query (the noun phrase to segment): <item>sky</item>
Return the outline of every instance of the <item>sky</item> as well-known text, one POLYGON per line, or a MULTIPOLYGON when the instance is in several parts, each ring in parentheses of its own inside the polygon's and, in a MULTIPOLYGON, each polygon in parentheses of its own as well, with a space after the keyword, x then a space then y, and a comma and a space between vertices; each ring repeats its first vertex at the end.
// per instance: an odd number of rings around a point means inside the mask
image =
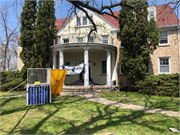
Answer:
MULTIPOLYGON (((9 18, 8 20, 9 26, 13 28, 14 27, 18 24, 18 19, 16 17, 16 13, 20 18, 21 11, 22 13, 23 1, 25 0, 17 0, 19 3, 16 8, 15 4, 13 7, 13 2, 14 4, 15 0, 0 0, 0 7, 3 6, 5 5, 3 4, 9 4, 7 5, 11 8, 9 8, 9 14, 8 18, 9 18)), ((72 5, 68 2, 64 0, 59 0, 57 3, 57 0, 55 0, 56 2, 55 7, 56 11, 56 15, 55 13, 57 19, 61 18, 65 18, 68 17, 68 11, 71 6, 72 5)), ((165 4, 169 2, 171 0, 150 0, 148 1, 149 5, 150 5, 157 4, 155 5, 165 4)), ((120 10, 120 7, 116 7, 118 8, 114 8, 113 11, 117 11, 120 10)), ((104 4, 109 4, 109 0, 104 0, 104 4)), ((180 15, 179 13, 179 17, 180 19, 180 15)), ((99 1, 100 3, 100 0, 96 0, 99 1)), ((173 0, 175 1, 177 0, 173 0)), ((20 28, 20 25, 19 26, 20 28)))

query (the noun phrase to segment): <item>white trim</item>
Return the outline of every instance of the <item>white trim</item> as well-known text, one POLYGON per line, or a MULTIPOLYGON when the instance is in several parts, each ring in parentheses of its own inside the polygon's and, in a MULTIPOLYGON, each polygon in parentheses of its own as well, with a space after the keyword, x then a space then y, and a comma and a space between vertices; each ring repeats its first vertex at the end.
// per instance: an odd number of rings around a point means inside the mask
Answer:
POLYGON ((168 43, 162 44, 159 42, 159 46, 168 46, 169 44, 169 31, 168 30, 164 31, 166 30, 163 31, 159 31, 159 35, 160 33, 161 32, 167 32, 167 37, 168 43))
POLYGON ((158 57, 158 68, 159 74, 166 74, 171 74, 171 58, 169 57, 158 57), (161 73, 160 70, 160 58, 168 58, 169 62, 169 72, 163 72, 161 73))

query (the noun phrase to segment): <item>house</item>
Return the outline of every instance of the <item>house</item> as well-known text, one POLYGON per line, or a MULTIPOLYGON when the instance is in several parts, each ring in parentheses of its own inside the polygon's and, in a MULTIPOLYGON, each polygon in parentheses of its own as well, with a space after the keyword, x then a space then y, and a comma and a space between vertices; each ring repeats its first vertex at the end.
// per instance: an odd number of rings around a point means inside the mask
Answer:
MULTIPOLYGON (((62 65, 77 65, 81 63, 85 63, 85 74, 67 75, 64 83, 65 85, 64 87, 71 85, 78 80, 84 80, 80 83, 83 88, 88 87, 90 83, 97 84, 103 86, 110 86, 112 81, 120 82, 121 86, 128 86, 129 84, 124 75, 119 64, 120 49, 123 49, 119 36, 118 38, 119 26, 118 21, 111 17, 106 15, 100 15, 88 10, 87 11, 90 16, 94 21, 97 26, 97 33, 93 32, 88 38, 88 34, 92 27, 93 27, 91 23, 83 12, 79 10, 76 15, 70 18, 64 18, 56 20, 57 29, 56 38, 51 48, 53 50, 53 54, 51 62, 51 67, 57 69, 62 69, 62 65)), ((180 73, 180 58, 179 60, 180 52, 180 32, 179 21, 175 12, 169 13, 171 9, 170 4, 165 10, 162 4, 157 6, 148 7, 148 13, 149 11, 148 19, 152 18, 152 17, 156 20, 156 24, 159 30, 160 36, 160 42, 157 49, 154 53, 150 55, 150 62, 149 67, 147 71, 147 75, 151 74, 155 75, 162 74, 180 73)), ((18 69, 20 70, 23 64, 19 58, 18 61, 18 69)), ((18 45, 18 55, 22 49, 18 45)), ((118 15, 120 11, 117 11, 113 14, 118 15)))

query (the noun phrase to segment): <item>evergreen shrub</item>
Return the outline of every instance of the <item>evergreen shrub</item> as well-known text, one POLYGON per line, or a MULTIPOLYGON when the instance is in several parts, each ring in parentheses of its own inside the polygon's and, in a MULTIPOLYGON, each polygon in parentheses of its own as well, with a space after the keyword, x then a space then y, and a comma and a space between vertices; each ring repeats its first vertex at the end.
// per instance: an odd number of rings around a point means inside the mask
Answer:
POLYGON ((147 94, 151 95, 166 96, 173 96, 178 97, 179 95, 179 74, 164 74, 160 75, 150 75, 145 77, 145 79, 137 82, 135 84, 133 87, 138 90, 139 93, 147 94))
MULTIPOLYGON (((1 72, 1 79, 0 77, 1 81, 1 91, 6 91, 10 90, 18 85, 24 81, 22 78, 21 72, 19 71, 3 71, 5 72, 1 72)), ((25 85, 27 84, 25 83, 16 89, 14 90, 23 90, 25 85)))

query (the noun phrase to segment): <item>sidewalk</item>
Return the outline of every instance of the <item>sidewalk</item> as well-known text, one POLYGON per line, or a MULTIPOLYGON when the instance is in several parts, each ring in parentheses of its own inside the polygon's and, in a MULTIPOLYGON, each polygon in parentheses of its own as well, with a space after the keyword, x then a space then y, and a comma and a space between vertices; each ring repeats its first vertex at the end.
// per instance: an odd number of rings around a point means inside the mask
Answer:
MULTIPOLYGON (((104 98, 103 98, 99 95, 96 93, 83 93, 81 94, 75 94, 73 95, 77 95, 85 98, 91 101, 100 103, 106 105, 118 107, 127 109, 136 110, 145 111, 151 113, 165 114, 171 116, 175 116, 179 117, 179 115, 180 117, 179 112, 173 111, 169 111, 161 109, 155 109, 142 106, 127 104, 120 103, 115 101, 108 100, 104 98)), ((69 95, 69 93, 63 92, 62 91, 61 95, 69 95)))

